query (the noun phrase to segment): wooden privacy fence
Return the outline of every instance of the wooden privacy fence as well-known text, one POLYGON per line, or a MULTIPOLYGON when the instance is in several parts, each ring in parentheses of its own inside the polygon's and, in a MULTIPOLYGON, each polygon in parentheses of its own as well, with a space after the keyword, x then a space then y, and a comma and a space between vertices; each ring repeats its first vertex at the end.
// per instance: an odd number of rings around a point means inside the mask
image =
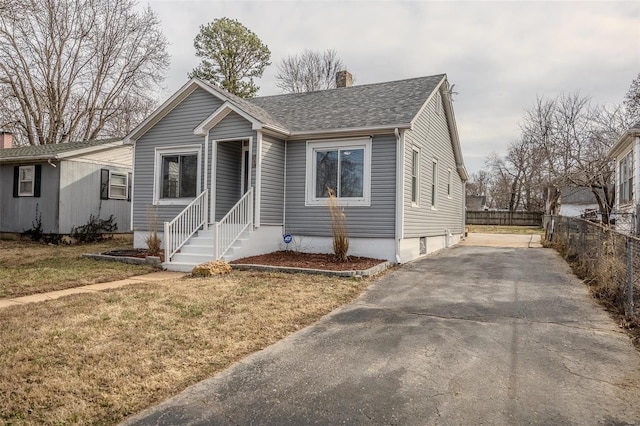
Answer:
POLYGON ((542 226, 543 212, 511 211, 466 211, 466 225, 496 225, 519 226, 542 226))

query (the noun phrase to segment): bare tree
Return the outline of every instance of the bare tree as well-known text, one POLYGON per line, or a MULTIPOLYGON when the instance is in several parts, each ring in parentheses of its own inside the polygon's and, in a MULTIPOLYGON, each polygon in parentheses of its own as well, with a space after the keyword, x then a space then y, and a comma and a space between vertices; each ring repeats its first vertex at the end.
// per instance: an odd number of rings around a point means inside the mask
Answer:
POLYGON ((576 93, 562 95, 554 99, 539 98, 531 109, 527 110, 522 126, 524 137, 540 148, 544 156, 543 170, 547 173, 549 183, 558 187, 566 185, 589 187, 597 200, 603 220, 606 224, 614 202, 613 180, 614 176, 614 169, 607 155, 610 148, 623 130, 626 122, 620 108, 610 110, 601 106, 593 106, 589 97, 576 93))
POLYGON ((626 115, 628 120, 632 122, 631 124, 635 124, 640 122, 640 72, 636 78, 632 81, 624 99, 624 106, 626 110, 626 115))
POLYGON ((161 83, 169 63, 165 40, 156 16, 148 7, 140 13, 135 10, 136 0, 0 0, 0 126, 13 132, 19 144, 38 145, 92 139, 104 136, 120 136, 126 133, 149 113, 154 102, 153 93, 161 83))
POLYGON ((281 61, 278 65, 278 72, 276 76, 276 86, 288 93, 294 93, 309 92, 334 88, 336 87, 335 74, 345 68, 340 58, 338 58, 335 50, 328 49, 324 52, 305 50, 301 55, 289 56, 281 61))

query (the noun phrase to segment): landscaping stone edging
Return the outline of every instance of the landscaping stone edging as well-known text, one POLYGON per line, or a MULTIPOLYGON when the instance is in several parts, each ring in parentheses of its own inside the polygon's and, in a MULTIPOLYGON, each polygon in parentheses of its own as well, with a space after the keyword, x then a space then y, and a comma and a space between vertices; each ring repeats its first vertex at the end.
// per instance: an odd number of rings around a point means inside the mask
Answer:
POLYGON ((159 257, 153 256, 147 256, 146 258, 142 258, 125 256, 113 256, 102 254, 83 254, 82 257, 91 258, 96 260, 100 260, 113 261, 124 263, 139 265, 150 264, 162 269, 162 264, 159 257))
POLYGON ((231 264, 231 268, 239 270, 248 270, 272 272, 297 273, 303 273, 321 275, 343 277, 353 277, 358 278, 374 276, 390 268, 396 264, 389 261, 387 261, 364 270, 336 271, 294 267, 272 266, 253 264, 231 264))

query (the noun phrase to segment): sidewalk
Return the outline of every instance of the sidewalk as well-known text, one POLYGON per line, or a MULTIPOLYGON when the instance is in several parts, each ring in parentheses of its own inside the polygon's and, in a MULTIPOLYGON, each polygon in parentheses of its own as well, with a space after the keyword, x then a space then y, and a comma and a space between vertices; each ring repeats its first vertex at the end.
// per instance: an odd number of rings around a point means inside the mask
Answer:
POLYGON ((143 275, 130 277, 126 279, 110 282, 99 283, 66 289, 44 293, 40 293, 31 295, 14 298, 0 299, 0 310, 12 306, 40 302, 57 299, 64 296, 81 293, 89 293, 96 292, 123 287, 128 285, 149 282, 160 281, 184 277, 186 273, 164 271, 160 271, 143 275))

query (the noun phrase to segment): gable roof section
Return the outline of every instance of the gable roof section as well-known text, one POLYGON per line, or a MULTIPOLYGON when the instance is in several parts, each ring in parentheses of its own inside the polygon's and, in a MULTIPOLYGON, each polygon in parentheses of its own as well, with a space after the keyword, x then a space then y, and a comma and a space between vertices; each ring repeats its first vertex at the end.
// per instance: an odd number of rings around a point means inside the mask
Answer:
POLYGON ((243 116, 251 121, 255 131, 263 127, 271 129, 286 136, 301 135, 326 131, 378 128, 410 128, 412 120, 421 109, 429 97, 445 78, 444 73, 433 76, 304 93, 288 94, 245 99, 236 96, 218 87, 196 78, 191 79, 125 138, 125 144, 138 139, 195 90, 198 86, 228 104, 226 109, 214 113, 194 130, 202 131, 208 123, 231 111, 244 111, 243 116))
POLYGON ((608 153, 609 157, 615 157, 623 151, 626 146, 627 140, 633 137, 640 136, 640 122, 635 124, 622 135, 613 146, 608 153))
POLYGON ((55 144, 50 144, 35 146, 27 146, 4 149, 0 149, 0 162, 4 162, 24 160, 38 160, 59 159, 90 152, 94 152, 115 147, 122 145, 122 140, 117 138, 78 142, 74 142, 55 144))
POLYGON ((425 77, 312 92, 269 96, 250 99, 249 102, 259 107, 280 120, 292 134, 300 134, 331 130, 338 130, 372 128, 408 128, 412 120, 421 109, 425 102, 446 76, 443 74, 425 77))

